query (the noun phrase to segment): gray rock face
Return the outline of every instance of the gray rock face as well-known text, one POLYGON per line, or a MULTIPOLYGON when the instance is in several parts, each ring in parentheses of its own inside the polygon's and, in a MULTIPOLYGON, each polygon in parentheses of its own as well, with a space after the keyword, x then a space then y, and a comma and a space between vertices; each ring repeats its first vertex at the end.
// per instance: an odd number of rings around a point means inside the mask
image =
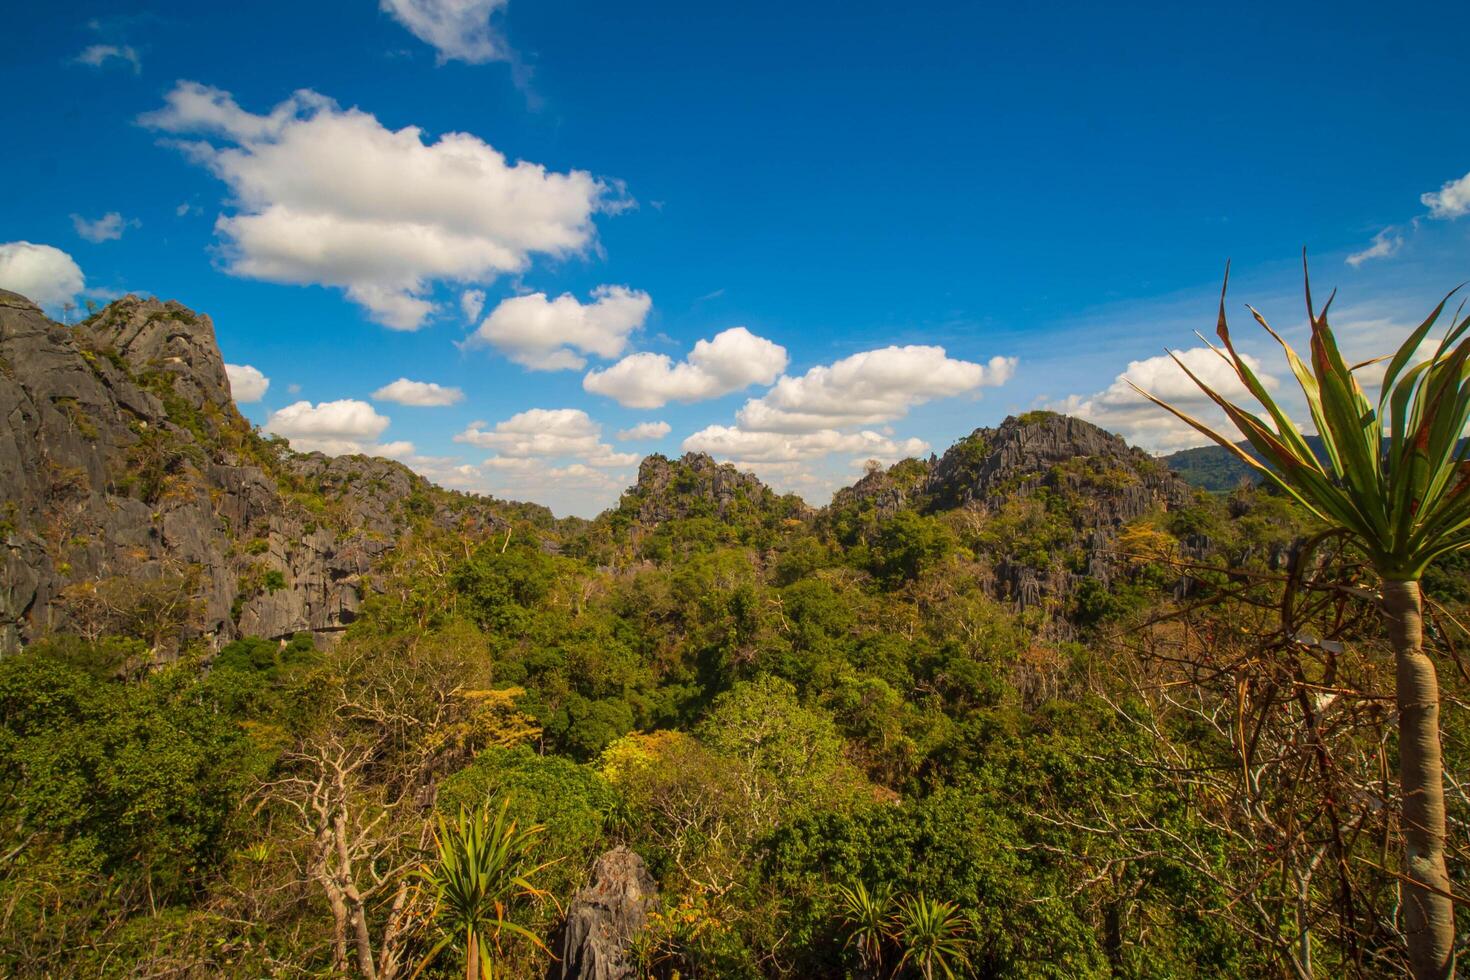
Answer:
POLYGON ((926 486, 930 508, 968 507, 988 516, 1009 499, 1046 493, 1054 499, 1065 500, 1080 554, 1079 563, 1070 568, 1055 564, 1037 569, 1003 554, 993 564, 990 591, 1024 608, 1043 605, 1048 597, 1070 598, 1087 578, 1108 584, 1117 564, 1106 557, 1123 526, 1152 512, 1186 506, 1194 491, 1167 467, 1119 437, 1081 419, 1050 413, 1037 413, 1019 418, 1007 418, 997 429, 979 428, 932 464, 926 486))
POLYGON ((173 376, 174 390, 197 409, 207 402, 224 407, 232 404, 231 392, 211 320, 208 316, 197 314, 175 301, 162 302, 130 295, 109 305, 101 316, 90 318, 79 327, 95 349, 115 351, 135 373, 162 371, 173 376))
POLYGON ((559 958, 561 980, 624 980, 635 976, 635 964, 629 960, 629 942, 645 925, 648 913, 657 900, 656 886, 641 857, 625 847, 619 847, 600 856, 595 864, 591 882, 579 892, 569 908, 559 958))
POLYGON ((1121 438, 1084 420, 1052 413, 1037 413, 1034 418, 1008 418, 996 429, 978 429, 944 454, 932 467, 927 489, 936 506, 957 506, 972 502, 984 503, 997 494, 1033 490, 1046 485, 1057 486, 1069 481, 1086 487, 1099 504, 1095 523, 1118 525, 1133 520, 1156 507, 1182 506, 1192 494, 1187 484, 1143 451, 1128 446, 1121 438), (1090 466, 1070 474, 1057 472, 1057 468, 1085 459, 1090 466), (1112 480, 1101 479, 1111 472, 1124 478, 1112 480))
POLYGON ((1152 512, 1186 506, 1194 490, 1159 461, 1085 420, 1047 412, 1006 419, 999 427, 977 429, 936 459, 906 461, 888 469, 870 472, 854 486, 837 492, 831 508, 867 510, 880 522, 908 505, 930 514, 963 508, 974 526, 981 527, 1009 503, 1027 499, 1048 501, 1049 517, 1068 521, 1075 547, 1066 564, 1054 558, 1048 566, 1035 567, 1009 553, 990 553, 984 586, 993 596, 1027 609, 1071 597, 1087 578, 1108 584, 1118 567, 1108 556, 1122 527, 1152 512))
POLYGON ((885 469, 873 467, 853 486, 840 489, 834 495, 830 509, 839 509, 851 506, 871 507, 878 519, 886 520, 907 506, 925 504, 928 478, 933 465, 932 456, 929 461, 914 460, 885 469))
POLYGON ((354 619, 372 585, 374 567, 395 545, 409 523, 405 505, 412 502, 437 525, 480 537, 504 526, 485 501, 436 491, 401 464, 381 459, 297 454, 259 439, 235 409, 211 321, 177 304, 128 296, 73 328, 55 323, 24 297, 0 290, 0 653, 56 629, 108 631, 108 622, 86 622, 89 608, 94 618, 133 586, 174 584, 194 610, 184 634, 223 642, 243 634, 284 637, 303 630, 333 636, 354 619))
POLYGON ((811 510, 794 498, 781 498, 752 474, 742 472, 732 465, 716 463, 707 453, 688 453, 676 461, 654 453, 641 462, 637 484, 623 496, 620 510, 631 515, 643 527, 653 527, 670 520, 704 516, 727 518, 740 508, 752 512, 790 511, 792 517, 805 517, 811 510))

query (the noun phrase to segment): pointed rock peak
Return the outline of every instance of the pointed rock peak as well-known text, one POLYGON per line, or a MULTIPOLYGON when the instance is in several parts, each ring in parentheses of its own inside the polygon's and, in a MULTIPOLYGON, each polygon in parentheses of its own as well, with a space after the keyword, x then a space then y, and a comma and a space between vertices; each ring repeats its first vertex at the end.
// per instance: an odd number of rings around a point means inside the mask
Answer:
POLYGON ((677 460, 659 454, 650 454, 640 464, 638 482, 624 494, 617 510, 648 527, 670 520, 706 516, 728 517, 735 508, 763 513, 777 508, 805 514, 807 507, 795 498, 781 498, 753 474, 741 471, 732 464, 718 462, 705 453, 688 453, 677 460))
POLYGON ((208 402, 223 406, 232 404, 230 389, 212 321, 208 316, 196 313, 176 301, 162 301, 130 294, 112 303, 79 325, 81 331, 98 349, 115 351, 135 375, 142 376, 162 371, 175 376, 174 389, 198 409, 208 402))
POLYGON ((1014 442, 1036 447, 1039 451, 1060 458, 1082 455, 1090 456, 1107 453, 1122 454, 1133 452, 1122 438, 1083 419, 1050 411, 1038 410, 1006 418, 994 432, 993 445, 1014 442))
POLYGON ((734 464, 716 462, 711 456, 703 453, 687 453, 679 459, 671 459, 661 454, 652 454, 644 458, 640 465, 637 483, 628 493, 646 497, 653 495, 693 495, 707 498, 738 490, 758 495, 773 495, 772 491, 752 474, 741 472, 734 464))
POLYGON ((1029 486, 1063 482, 1088 485, 1090 493, 1107 495, 1129 485, 1150 487, 1150 493, 1173 502, 1187 498, 1187 488, 1147 453, 1129 446, 1122 438, 1082 419, 1040 410, 1006 418, 998 427, 977 429, 950 448, 932 467, 928 489, 933 506, 947 508, 1029 486))
POLYGON ((902 460, 886 469, 879 465, 871 465, 863 477, 851 486, 839 490, 835 493, 829 509, 838 510, 853 506, 862 507, 870 505, 880 518, 887 518, 906 506, 923 505, 935 459, 931 456, 926 459, 913 458, 902 460))

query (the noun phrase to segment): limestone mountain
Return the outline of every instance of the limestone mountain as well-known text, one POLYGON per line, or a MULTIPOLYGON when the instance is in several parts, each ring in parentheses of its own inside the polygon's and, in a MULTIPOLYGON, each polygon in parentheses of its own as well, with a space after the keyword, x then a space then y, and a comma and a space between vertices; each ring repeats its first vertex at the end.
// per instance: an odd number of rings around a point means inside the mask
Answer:
POLYGON ((176 303, 127 296, 73 327, 54 322, 18 293, 0 291, 0 569, 0 650, 11 650, 45 632, 64 628, 82 632, 150 632, 147 623, 219 642, 244 634, 283 638, 301 630, 332 635, 352 621, 365 598, 374 564, 416 520, 482 536, 504 525, 491 501, 439 490, 397 462, 359 456, 334 458, 292 452, 281 440, 263 439, 235 409, 211 320, 176 303))
POLYGON ((1134 521, 1187 506, 1195 491, 1160 461, 1087 421, 1049 412, 1034 412, 1004 420, 998 427, 977 429, 938 457, 905 460, 885 470, 875 468, 854 486, 838 492, 822 518, 841 532, 886 520, 908 508, 924 515, 945 515, 965 533, 978 557, 989 563, 989 585, 996 597, 1027 607, 1072 598, 1087 579, 1106 585, 1115 572, 1118 538, 1134 521))
POLYGON ((1069 599, 1087 578, 1107 581, 1118 535, 1132 522, 1188 504, 1194 491, 1165 465, 1086 421, 1040 411, 976 430, 939 456, 874 469, 819 511, 706 454, 646 457, 634 485, 598 521, 554 520, 544 508, 445 491, 392 460, 293 452, 282 440, 262 437, 234 406, 211 320, 176 303, 127 296, 73 327, 57 323, 19 294, 0 292, 0 534, 4 578, 0 585, 0 650, 10 650, 50 631, 158 633, 222 642, 247 634, 281 639, 303 630, 330 637, 353 621, 373 587, 375 571, 414 527, 451 531, 471 545, 516 523, 534 528, 544 549, 571 547, 616 563, 628 557, 659 559, 679 548, 738 540, 764 551, 789 534, 828 533, 855 542, 902 512, 943 519, 965 537, 996 597, 1025 607, 1069 599))
POLYGON ((637 480, 622 497, 616 510, 644 527, 655 527, 668 521, 702 517, 737 520, 740 515, 779 513, 783 516, 804 517, 811 510, 794 495, 780 496, 754 475, 728 463, 720 464, 704 453, 687 453, 676 461, 657 453, 647 456, 641 463, 637 480))

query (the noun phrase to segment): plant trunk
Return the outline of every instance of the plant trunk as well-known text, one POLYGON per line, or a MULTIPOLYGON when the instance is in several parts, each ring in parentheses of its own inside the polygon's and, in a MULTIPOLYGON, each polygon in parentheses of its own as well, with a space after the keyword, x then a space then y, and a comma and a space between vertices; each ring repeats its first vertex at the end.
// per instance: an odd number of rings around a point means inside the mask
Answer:
POLYGON ((480 960, 478 936, 474 930, 469 930, 467 940, 466 980, 480 980, 480 960))
POLYGON ((1405 844, 1404 871, 1410 881, 1403 884, 1405 929, 1411 971, 1415 980, 1445 980, 1453 975, 1454 918, 1445 858, 1446 820, 1439 721, 1439 694, 1435 666, 1423 651, 1421 594, 1418 581, 1387 581, 1383 588, 1384 607, 1396 660, 1396 694, 1399 719, 1399 764, 1402 801, 1402 830, 1405 844))

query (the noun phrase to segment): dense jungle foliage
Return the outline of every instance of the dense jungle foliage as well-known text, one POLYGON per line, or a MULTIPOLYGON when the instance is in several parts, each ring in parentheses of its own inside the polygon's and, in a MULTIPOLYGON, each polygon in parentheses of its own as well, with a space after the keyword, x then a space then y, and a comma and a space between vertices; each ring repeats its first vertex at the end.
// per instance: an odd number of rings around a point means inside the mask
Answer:
MULTIPOLYGON (((422 519, 389 558, 382 591, 336 645, 246 639, 161 662, 141 637, 52 637, 0 662, 0 970, 16 976, 394 976, 463 974, 463 932, 442 932, 429 875, 459 813, 500 813, 533 833, 517 856, 535 888, 506 893, 503 928, 484 937, 497 976, 545 976, 561 918, 597 855, 625 843, 649 863, 661 902, 632 950, 641 975, 656 977, 1124 977, 1393 975, 1400 969, 1391 674, 1369 572, 1333 538, 1318 539, 1297 507, 1265 489, 1245 487, 1149 514, 1118 530, 1107 577, 1081 573, 1077 586, 1019 605, 987 588, 1001 562, 1079 573, 1079 536, 1066 495, 1023 487, 999 504, 880 508, 851 497, 814 516, 775 495, 742 496, 722 513, 696 505, 654 527, 639 523, 637 494, 593 523, 517 522, 505 537, 469 543, 422 519)), ((1460 779, 1470 761, 1458 624, 1467 592, 1464 563, 1442 563, 1426 581, 1446 695, 1445 749, 1457 848, 1470 812, 1460 779)), ((1456 889, 1468 890, 1463 850, 1454 851, 1456 889)))

